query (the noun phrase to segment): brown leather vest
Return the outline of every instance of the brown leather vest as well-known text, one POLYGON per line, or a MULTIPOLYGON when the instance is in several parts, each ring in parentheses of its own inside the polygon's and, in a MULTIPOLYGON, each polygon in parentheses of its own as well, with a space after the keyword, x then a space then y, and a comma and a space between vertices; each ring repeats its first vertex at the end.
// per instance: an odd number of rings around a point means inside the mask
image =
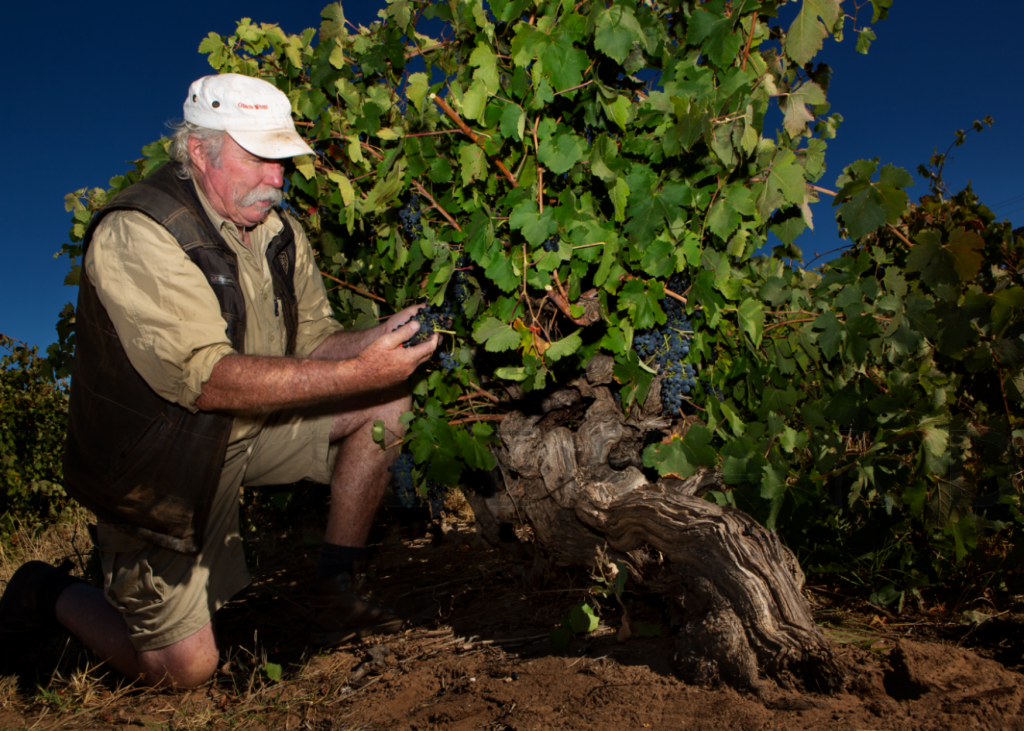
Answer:
MULTIPOLYGON (((151 543, 183 553, 197 553, 201 547, 213 498, 218 485, 234 418, 229 415, 206 412, 193 413, 157 395, 132 366, 83 266, 80 279, 64 473, 65 486, 69 494, 115 528, 151 543)), ((142 212, 166 228, 206 277, 219 302, 231 346, 243 354, 246 316, 236 257, 203 210, 192 181, 178 179, 171 163, 122 192, 94 216, 82 246, 86 252, 97 226, 106 215, 119 209, 142 212)), ((294 290, 295 242, 290 222, 284 216, 285 227, 270 243, 266 256, 272 275, 275 296, 284 304, 288 355, 294 353, 297 328, 297 303, 294 290)))

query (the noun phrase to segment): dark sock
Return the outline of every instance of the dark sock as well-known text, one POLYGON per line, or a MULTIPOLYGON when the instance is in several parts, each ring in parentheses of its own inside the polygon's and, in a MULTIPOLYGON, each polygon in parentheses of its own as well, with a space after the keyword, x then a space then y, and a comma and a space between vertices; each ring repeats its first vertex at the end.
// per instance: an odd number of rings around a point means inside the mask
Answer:
POLYGON ((70 586, 79 583, 86 583, 82 579, 70 576, 68 572, 73 568, 73 563, 67 559, 61 566, 57 567, 57 571, 48 577, 46 581, 40 589, 39 599, 40 603, 40 608, 46 620, 54 626, 61 626, 56 617, 56 604, 61 593, 70 586))
POLYGON ((325 542, 320 551, 317 567, 317 579, 320 580, 332 577, 342 573, 354 574, 354 563, 366 560, 369 554, 368 548, 364 547, 343 546, 325 542))

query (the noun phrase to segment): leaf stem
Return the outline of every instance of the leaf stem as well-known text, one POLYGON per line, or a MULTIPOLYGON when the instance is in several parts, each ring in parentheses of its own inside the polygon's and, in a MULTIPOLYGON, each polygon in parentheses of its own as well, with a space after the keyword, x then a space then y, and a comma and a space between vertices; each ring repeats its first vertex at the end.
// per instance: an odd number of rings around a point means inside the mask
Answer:
POLYGON ((446 220, 450 224, 459 232, 463 230, 457 222, 433 197, 419 181, 413 178, 411 182, 418 192, 430 201, 432 207, 436 209, 446 220))
POLYGON ((447 422, 450 426, 460 425, 459 424, 483 421, 503 421, 507 416, 503 414, 488 414, 486 415, 480 415, 458 419, 447 422))
POLYGON ((743 59, 741 65, 741 71, 745 71, 752 43, 752 40, 756 26, 757 18, 758 16, 756 12, 751 15, 751 24, 750 31, 747 37, 743 55, 743 59))
POLYGON ((342 286, 353 290, 360 294, 381 302, 387 303, 387 300, 382 297, 373 294, 356 286, 335 277, 321 270, 321 275, 337 283, 342 286))
MULTIPOLYGON (((437 104, 445 113, 473 143, 481 147, 483 146, 477 134, 473 132, 457 113, 445 100, 433 93, 431 93, 429 98, 437 104)), ((508 169, 501 160, 493 156, 492 160, 499 169, 512 184, 514 187, 518 187, 518 183, 515 177, 508 169)))

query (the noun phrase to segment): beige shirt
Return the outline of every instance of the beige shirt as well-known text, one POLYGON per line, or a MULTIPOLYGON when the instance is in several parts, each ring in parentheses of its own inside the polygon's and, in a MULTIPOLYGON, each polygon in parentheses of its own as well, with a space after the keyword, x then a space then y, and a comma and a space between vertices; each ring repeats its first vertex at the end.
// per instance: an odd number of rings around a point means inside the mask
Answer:
MULTIPOLYGON (((167 230, 144 214, 132 211, 118 211, 107 216, 96 230, 84 261, 85 268, 134 368, 158 395, 196 413, 196 402, 217 361, 234 351, 226 335, 226 326, 218 302, 206 278, 167 230)), ((285 226, 276 210, 249 233, 251 249, 244 244, 235 225, 215 213, 200 188, 196 188, 204 209, 238 259, 240 281, 246 308, 245 355, 284 356, 287 342, 282 305, 275 303, 271 273, 265 257, 268 244, 285 226)), ((292 218, 296 246, 295 291, 298 302, 297 358, 307 357, 331 334, 344 328, 334 319, 307 235, 292 218)), ((231 442, 254 437, 267 415, 236 416, 231 442)))

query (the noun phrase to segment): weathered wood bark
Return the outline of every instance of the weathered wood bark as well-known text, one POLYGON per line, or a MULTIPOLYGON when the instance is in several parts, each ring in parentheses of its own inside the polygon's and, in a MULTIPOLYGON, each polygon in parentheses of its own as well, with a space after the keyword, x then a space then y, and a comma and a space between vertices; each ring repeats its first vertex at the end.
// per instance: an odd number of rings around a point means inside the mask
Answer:
MULTIPOLYGON (((680 629, 675 639, 681 673, 690 680, 706 684, 720 681, 751 690, 760 690, 765 677, 786 688, 833 692, 841 688, 845 674, 828 641, 814 625, 801 592, 804 577, 795 559, 775 535, 738 510, 718 506, 699 497, 722 482, 720 474, 709 471, 684 480, 662 480, 652 485, 638 467, 644 433, 668 428, 668 420, 655 413, 641 413, 625 421, 606 384, 610 379, 610 365, 599 361, 574 386, 546 399, 538 414, 510 413, 499 429, 503 447, 496 450, 501 476, 496 494, 489 498, 467 494, 484 536, 496 541, 501 524, 513 524, 518 535, 525 533, 557 563, 593 566, 598 551, 607 547, 610 557, 625 561, 638 585, 669 596, 680 611, 680 629)), ((657 393, 647 400, 657 404, 657 393)))

